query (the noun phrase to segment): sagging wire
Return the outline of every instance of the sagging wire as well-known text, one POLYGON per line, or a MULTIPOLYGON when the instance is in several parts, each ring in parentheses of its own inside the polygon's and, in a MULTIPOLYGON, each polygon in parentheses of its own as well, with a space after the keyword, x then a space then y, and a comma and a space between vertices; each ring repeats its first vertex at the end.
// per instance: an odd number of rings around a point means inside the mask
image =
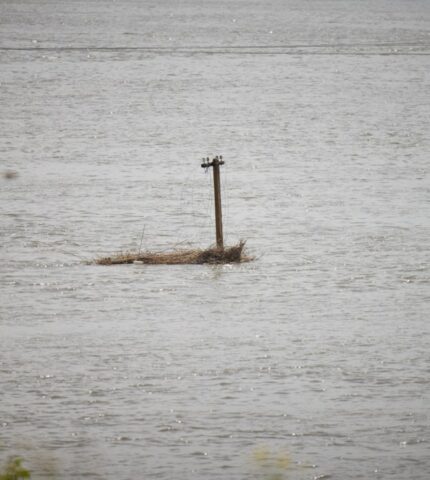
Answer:
POLYGON ((196 233, 198 226, 196 219, 195 191, 196 181, 196 172, 193 168, 184 181, 181 193, 179 205, 185 207, 183 211, 184 214, 187 219, 188 226, 190 226, 192 231, 192 237, 189 241, 193 242, 198 239, 196 233))

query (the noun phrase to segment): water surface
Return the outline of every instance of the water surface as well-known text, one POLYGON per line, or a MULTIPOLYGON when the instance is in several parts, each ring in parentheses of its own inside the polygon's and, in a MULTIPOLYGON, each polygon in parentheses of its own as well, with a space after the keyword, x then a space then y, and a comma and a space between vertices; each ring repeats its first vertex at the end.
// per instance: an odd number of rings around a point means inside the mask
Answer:
POLYGON ((17 453, 25 458, 35 477, 110 479, 148 478, 231 479, 291 478, 382 479, 428 479, 430 337, 429 164, 429 7, 427 1, 227 2, 127 2, 2 2, 0 38, 1 173, 14 169, 19 177, 0 180, 1 289, 0 326, 0 460, 17 453), (226 164, 222 169, 225 230, 227 244, 244 237, 257 260, 250 264, 218 266, 95 266, 84 261, 127 248, 141 248, 162 249, 183 245, 205 246, 214 242, 211 176, 200 168, 201 156, 223 154, 226 164), (288 461, 265 461, 266 455, 280 456, 288 461))

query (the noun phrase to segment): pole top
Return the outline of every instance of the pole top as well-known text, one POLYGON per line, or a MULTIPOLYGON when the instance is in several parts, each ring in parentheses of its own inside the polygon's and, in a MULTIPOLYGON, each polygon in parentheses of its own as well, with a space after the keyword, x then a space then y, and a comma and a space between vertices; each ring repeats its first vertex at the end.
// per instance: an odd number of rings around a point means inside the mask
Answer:
POLYGON ((212 167, 215 165, 222 165, 225 163, 223 159, 222 155, 218 155, 220 156, 216 156, 210 161, 209 157, 205 158, 202 159, 202 162, 201 167, 207 169, 210 167, 212 167))

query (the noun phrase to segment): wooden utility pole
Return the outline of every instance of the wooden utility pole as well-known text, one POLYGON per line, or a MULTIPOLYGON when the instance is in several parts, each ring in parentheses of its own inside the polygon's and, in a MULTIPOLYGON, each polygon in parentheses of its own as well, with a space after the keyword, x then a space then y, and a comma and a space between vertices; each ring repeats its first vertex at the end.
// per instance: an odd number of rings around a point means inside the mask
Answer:
POLYGON ((221 194, 220 181, 220 171, 219 167, 225 163, 222 159, 222 156, 217 156, 211 161, 209 161, 209 158, 203 159, 203 163, 201 165, 202 168, 208 169, 209 167, 213 167, 214 190, 214 194, 216 229, 216 242, 217 248, 223 250, 224 248, 223 237, 222 214, 221 194))

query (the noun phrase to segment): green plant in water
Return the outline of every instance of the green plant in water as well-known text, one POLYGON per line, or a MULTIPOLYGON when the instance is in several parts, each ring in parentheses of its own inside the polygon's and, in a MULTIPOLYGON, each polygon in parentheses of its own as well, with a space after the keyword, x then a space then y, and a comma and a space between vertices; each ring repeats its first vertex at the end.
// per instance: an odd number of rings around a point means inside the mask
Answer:
POLYGON ((30 472, 26 468, 22 466, 22 460, 18 457, 11 457, 7 462, 5 466, 0 473, 0 480, 12 480, 29 479, 31 476, 30 472))
POLYGON ((264 477, 268 480, 284 480, 287 469, 288 470, 292 467, 291 462, 291 458, 287 452, 271 453, 266 447, 262 447, 253 451, 253 460, 264 473, 264 477))
MULTIPOLYGON (((293 460, 292 456, 285 450, 273 451, 264 446, 261 446, 252 452, 252 458, 254 467, 256 467, 260 474, 260 477, 265 480, 296 480, 308 478, 308 469, 316 468, 316 465, 304 464, 293 460)), ((314 478, 329 478, 325 475, 321 475, 317 477, 315 475, 314 478)))

